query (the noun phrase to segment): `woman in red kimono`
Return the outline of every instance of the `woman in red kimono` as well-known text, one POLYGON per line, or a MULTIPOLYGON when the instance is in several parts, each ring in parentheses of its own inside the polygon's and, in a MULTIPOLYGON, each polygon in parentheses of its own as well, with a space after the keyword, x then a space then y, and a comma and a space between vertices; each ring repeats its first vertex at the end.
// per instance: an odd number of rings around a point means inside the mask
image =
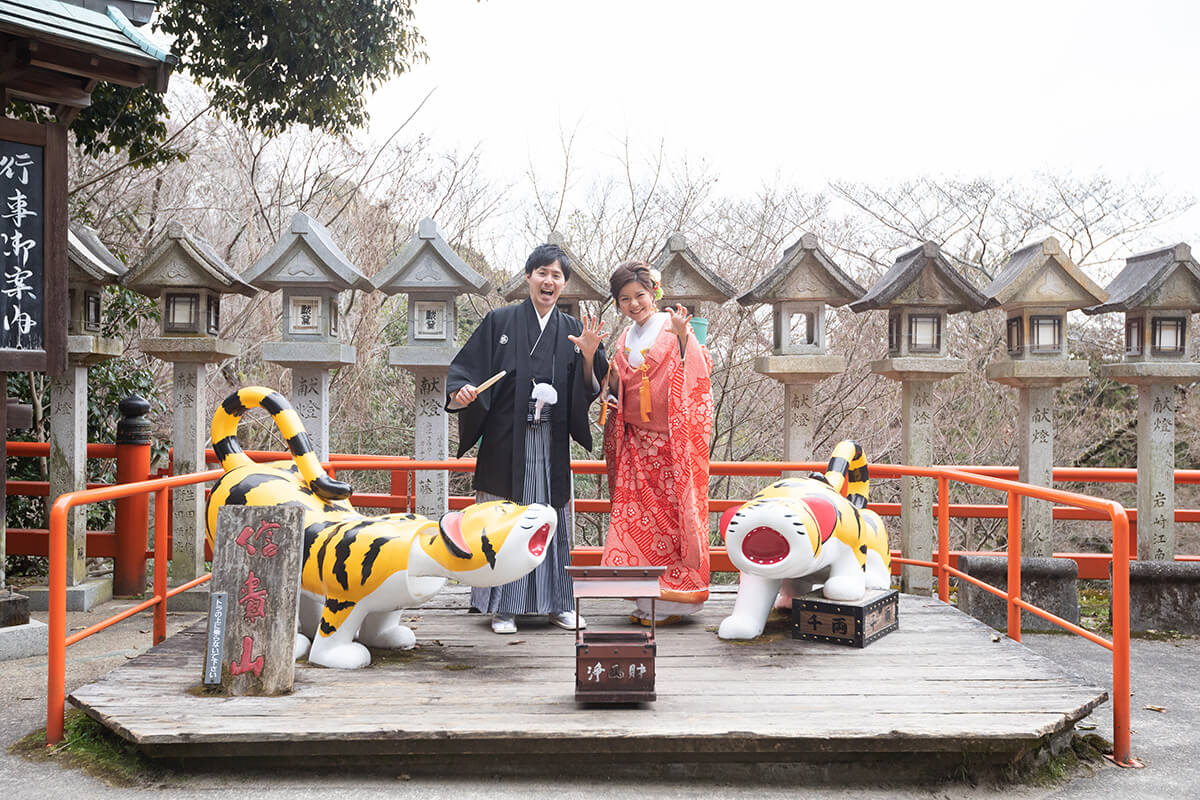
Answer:
MULTIPOLYGON (((633 322, 618 338, 609 373, 610 402, 606 406, 604 447, 613 509, 602 558, 605 566, 666 566, 656 610, 658 624, 671 623, 699 610, 707 598, 710 574, 708 497, 709 449, 712 427, 711 356, 696 338, 689 324, 691 316, 682 306, 659 312, 655 301, 662 297, 658 274, 643 262, 631 261, 616 267, 609 284, 619 312, 633 322)), ((650 600, 640 600, 630 620, 649 626, 650 600)))

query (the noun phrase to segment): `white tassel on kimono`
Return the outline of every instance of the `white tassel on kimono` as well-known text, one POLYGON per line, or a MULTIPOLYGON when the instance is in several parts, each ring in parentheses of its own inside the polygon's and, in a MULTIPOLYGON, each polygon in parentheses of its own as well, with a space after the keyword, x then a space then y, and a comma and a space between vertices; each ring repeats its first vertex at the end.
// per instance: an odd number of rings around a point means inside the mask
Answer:
POLYGON ((536 383, 533 388, 531 396, 535 401, 534 420, 536 422, 540 420, 540 412, 544 405, 555 405, 558 399, 557 392, 551 384, 545 383, 536 383))

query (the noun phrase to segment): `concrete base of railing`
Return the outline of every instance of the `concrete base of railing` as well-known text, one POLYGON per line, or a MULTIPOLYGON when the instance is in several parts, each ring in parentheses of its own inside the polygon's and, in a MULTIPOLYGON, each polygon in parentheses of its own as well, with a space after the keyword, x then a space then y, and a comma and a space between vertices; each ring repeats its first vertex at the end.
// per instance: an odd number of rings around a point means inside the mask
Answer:
MULTIPOLYGON (((90 580, 75 586, 67 587, 66 594, 66 608, 67 612, 78 611, 90 611, 95 607, 112 599, 112 577, 104 577, 90 580)), ((37 611, 49 611, 49 586, 29 586, 22 590, 29 598, 31 609, 37 611)))
MULTIPOLYGON (((1079 621, 1077 585, 1078 567, 1074 560, 1049 558, 1022 558, 1021 563, 1021 595, 1023 600, 1077 625, 1079 621)), ((964 581, 960 581, 957 601, 960 610, 1001 631, 1007 630, 1007 604, 1003 599, 964 581)), ((1008 561, 1006 557, 961 555, 958 562, 958 570, 1001 589, 1007 590, 1008 561)), ((1056 625, 1027 612, 1022 612, 1021 627, 1025 630, 1060 630, 1056 625)))
POLYGON ((1131 561, 1129 566, 1130 578, 1130 630, 1136 632, 1159 631, 1172 631, 1192 635, 1200 634, 1200 562, 1164 561, 1131 561))
POLYGON ((168 598, 167 603, 167 610, 174 611, 208 612, 210 605, 210 593, 208 584, 203 584, 168 598))
POLYGON ((44 623, 31 619, 28 623, 0 628, 0 661, 4 661, 35 656, 45 656, 48 651, 48 626, 44 623))

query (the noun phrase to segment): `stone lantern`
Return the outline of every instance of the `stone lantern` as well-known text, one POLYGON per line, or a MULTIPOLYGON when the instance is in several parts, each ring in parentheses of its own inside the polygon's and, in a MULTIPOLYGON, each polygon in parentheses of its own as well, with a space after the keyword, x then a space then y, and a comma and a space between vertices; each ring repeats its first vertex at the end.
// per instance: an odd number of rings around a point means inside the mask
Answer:
MULTIPOLYGON (((933 462, 932 442, 935 383, 964 370, 963 360, 948 357, 945 333, 948 314, 980 311, 987 299, 951 265, 935 242, 927 242, 899 256, 892 268, 857 301, 849 306, 855 312, 877 309, 888 310, 888 357, 871 363, 871 371, 901 382, 902 462, 914 466, 930 466, 933 462)), ((901 483, 902 512, 901 544, 904 557, 932 561, 934 482, 931 478, 904 477, 901 483)), ((932 573, 927 567, 902 566, 902 591, 929 595, 932 584, 932 573)))
MULTIPOLYGON (((1053 483, 1055 390, 1060 386, 1089 375, 1087 360, 1069 360, 1066 336, 1068 312, 1108 300, 1108 294, 1091 281, 1072 261, 1053 237, 1014 252, 984 293, 991 307, 999 306, 1006 313, 1006 357, 992 363, 986 368, 989 379, 1018 389, 1019 481, 1048 488, 1053 483)), ((1023 588, 1033 603, 1069 621, 1078 623, 1077 566, 1070 559, 1053 559, 1053 503, 1022 497, 1021 541, 1022 572, 1028 585, 1023 588)), ((1001 628, 1006 614, 1002 601, 971 585, 960 586, 959 609, 1001 628)), ((971 557, 960 559, 960 569, 993 584, 1004 586, 1007 578, 1007 560, 1000 557, 971 557)), ((1031 615, 1023 618, 1023 627, 1053 630, 1053 624, 1031 615)))
POLYGON ((664 309, 681 303, 694 317, 693 325, 700 343, 706 343, 707 321, 700 313, 702 301, 712 302, 720 305, 736 295, 736 290, 708 268, 688 246, 684 234, 676 232, 670 236, 666 244, 655 258, 652 265, 661 273, 664 297, 660 302, 660 308, 664 309))
MULTIPOLYGON (((557 308, 561 311, 576 318, 581 317, 581 300, 602 303, 609 297, 608 287, 596 279, 567 245, 562 235, 555 231, 547 236, 547 243, 557 245, 565 251, 572 264, 572 273, 559 297, 557 308)), ((530 295, 523 268, 499 289, 500 294, 508 301, 522 301, 530 295)))
MULTIPOLYGON (((1089 369, 1086 360, 1069 360, 1066 337, 1067 312, 1104 302, 1109 296, 1072 262, 1053 237, 1014 252, 991 284, 984 291, 990 306, 998 306, 1006 313, 1007 358, 988 365, 987 378, 1018 389, 1020 466, 1019 481, 1041 486, 1052 486, 1055 387, 1088 376, 1089 369)), ((1037 557, 1051 557, 1053 550, 1051 503, 1024 498, 1022 516, 1022 554, 1037 557)))
MULTIPOLYGON (((208 244, 188 233, 179 222, 171 222, 139 263, 123 277, 126 287, 158 300, 162 315, 161 336, 141 340, 142 352, 173 364, 173 439, 175 475, 203 471, 206 465, 204 449, 209 423, 206 393, 206 365, 222 361, 240 354, 236 343, 219 338, 221 296, 231 292, 251 298, 257 291, 231 270, 208 244)), ((204 487, 188 486, 174 489, 171 506, 173 539, 172 580, 175 584, 187 582, 204 574, 204 487)), ((206 591, 201 587, 192 600, 178 594, 173 600, 173 609, 207 610, 206 591)))
POLYGON ((329 459, 329 386, 331 369, 355 363, 356 349, 339 341, 339 299, 343 291, 357 289, 371 292, 372 282, 352 265, 333 240, 328 230, 303 212, 296 212, 285 234, 242 275, 243 280, 257 288, 282 292, 282 342, 263 342, 262 353, 265 361, 290 367, 292 374, 291 402, 304 423, 315 453, 321 461, 329 459))
MULTIPOLYGON (((458 349, 457 336, 458 322, 456 300, 460 294, 485 295, 492 288, 490 283, 457 255, 439 234, 435 222, 426 217, 419 224, 417 233, 374 279, 375 288, 389 295, 407 293, 408 323, 406 344, 390 348, 388 365, 409 370, 414 376, 416 417, 415 426, 415 457, 419 460, 445 460, 448 456, 448 422, 445 407, 447 369, 458 349)), ((416 505, 418 513, 437 518, 447 510, 448 476, 446 472, 421 471, 417 474, 416 505)))
POLYGON ((865 291, 841 270, 821 248, 815 235, 806 234, 785 251, 779 263, 737 301, 744 306, 770 303, 773 313, 773 346, 771 355, 755 358, 755 371, 784 383, 784 461, 812 461, 814 391, 817 382, 846 370, 845 357, 827 353, 824 332, 827 306, 841 306, 861 298, 865 291))
POLYGON ((1176 385, 1200 380, 1200 365, 1193 361, 1190 325, 1191 315, 1200 311, 1200 266, 1185 243, 1129 257, 1124 268, 1107 287, 1109 302, 1083 309, 1088 314, 1122 311, 1125 315, 1125 354, 1122 361, 1101 367, 1102 376, 1138 387, 1137 443, 1138 497, 1138 560, 1173 561, 1175 554, 1174 497, 1176 385))
MULTIPOLYGON (((105 285, 117 283, 127 267, 103 245, 93 229, 78 223, 70 223, 67 237, 68 279, 67 368, 60 376, 50 376, 50 420, 49 497, 51 502, 61 494, 86 489, 88 387, 87 380, 88 367, 122 355, 120 341, 103 336, 105 285)), ((112 597, 112 577, 88 580, 86 564, 86 509, 77 508, 69 510, 67 519, 68 559, 66 563, 67 609, 75 611, 87 611, 112 597)), ((48 588, 32 587, 26 593, 33 609, 48 609, 48 588)))

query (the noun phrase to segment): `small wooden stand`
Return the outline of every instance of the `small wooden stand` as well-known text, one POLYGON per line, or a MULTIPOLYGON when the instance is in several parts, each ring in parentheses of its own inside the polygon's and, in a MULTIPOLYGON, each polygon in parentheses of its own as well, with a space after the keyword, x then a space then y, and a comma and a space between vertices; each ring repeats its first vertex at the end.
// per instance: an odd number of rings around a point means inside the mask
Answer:
POLYGON ((577 616, 576 637, 576 701, 583 703, 627 703, 655 701, 655 602, 660 596, 659 578, 665 571, 665 567, 567 567, 567 573, 573 580, 577 616), (585 631, 578 628, 580 598, 651 598, 651 630, 615 631, 585 631))
POLYGON ((793 638, 839 644, 862 648, 888 633, 898 628, 898 592, 894 590, 868 590, 862 599, 851 602, 826 600, 819 591, 792 599, 793 638))

